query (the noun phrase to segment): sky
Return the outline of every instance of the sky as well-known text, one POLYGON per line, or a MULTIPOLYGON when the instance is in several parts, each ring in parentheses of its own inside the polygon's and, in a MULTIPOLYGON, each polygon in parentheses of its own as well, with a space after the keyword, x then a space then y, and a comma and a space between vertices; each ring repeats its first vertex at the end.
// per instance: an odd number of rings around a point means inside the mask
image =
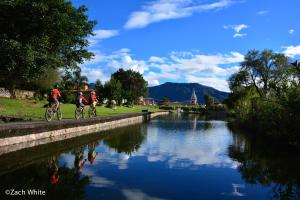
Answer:
POLYGON ((102 83, 110 79, 111 74, 120 68, 136 70, 143 75, 149 86, 155 86, 166 82, 197 83, 213 87, 222 91, 229 91, 227 80, 229 76, 239 70, 239 65, 243 60, 246 53, 250 50, 256 49, 258 50, 271 49, 275 52, 284 53, 292 59, 300 59, 300 0, 72 0, 75 6, 85 5, 89 9, 87 13, 90 20, 96 20, 97 24, 94 28, 95 36, 87 38, 91 45, 87 48, 95 54, 94 58, 81 64, 83 74, 89 78, 89 82, 95 82, 96 79, 100 79, 102 83))

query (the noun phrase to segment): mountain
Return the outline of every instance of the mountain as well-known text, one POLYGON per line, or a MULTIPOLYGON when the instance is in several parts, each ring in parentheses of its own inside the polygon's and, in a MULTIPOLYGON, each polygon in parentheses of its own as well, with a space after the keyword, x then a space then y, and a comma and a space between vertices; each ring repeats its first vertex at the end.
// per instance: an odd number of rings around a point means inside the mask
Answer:
POLYGON ((216 101, 221 102, 228 97, 229 93, 217 90, 211 87, 210 87, 196 83, 175 83, 167 82, 165 83, 157 86, 149 87, 149 97, 153 98, 157 101, 162 100, 164 96, 168 97, 170 101, 174 102, 175 101, 183 102, 190 101, 191 96, 194 89, 198 99, 198 103, 204 103, 204 93, 206 93, 214 97, 216 101))

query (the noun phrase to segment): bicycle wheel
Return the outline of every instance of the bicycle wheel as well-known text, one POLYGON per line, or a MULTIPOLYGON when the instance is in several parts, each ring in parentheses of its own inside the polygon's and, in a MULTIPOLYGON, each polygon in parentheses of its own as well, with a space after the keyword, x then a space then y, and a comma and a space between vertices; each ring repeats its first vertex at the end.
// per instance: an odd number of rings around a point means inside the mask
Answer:
POLYGON ((58 120, 62 120, 62 113, 59 107, 58 110, 56 112, 57 118, 58 120))
POLYGON ((79 107, 80 108, 76 108, 75 111, 75 117, 76 119, 83 118, 84 118, 84 113, 83 109, 79 107))
POLYGON ((96 108, 91 108, 90 106, 89 111, 89 117, 92 118, 92 117, 96 117, 96 108))
POLYGON ((46 122, 47 120, 48 122, 52 120, 53 116, 53 111, 51 107, 47 107, 49 108, 46 108, 45 115, 46 122))

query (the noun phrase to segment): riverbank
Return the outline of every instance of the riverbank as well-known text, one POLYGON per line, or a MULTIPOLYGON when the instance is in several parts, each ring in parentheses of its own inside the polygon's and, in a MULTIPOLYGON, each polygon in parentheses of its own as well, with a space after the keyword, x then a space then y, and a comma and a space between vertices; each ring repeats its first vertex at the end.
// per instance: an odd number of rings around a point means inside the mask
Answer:
MULTIPOLYGON (((47 103, 46 101, 30 100, 10 99, 4 98, 0 98, 0 122, 21 121, 44 120, 45 109, 43 106, 47 103)), ((97 106, 97 116, 107 116, 119 114, 130 113, 140 112, 146 108, 149 112, 156 112, 161 110, 154 106, 147 106, 135 105, 131 108, 123 106, 118 106, 113 109, 100 106, 97 106)), ((75 104, 66 104, 62 103, 61 108, 63 115, 63 119, 74 119, 75 104)))
POLYGON ((88 119, 77 120, 73 119, 58 121, 51 122, 51 123, 43 121, 28 122, 24 122, 4 124, 0 125, 0 155, 3 154, 21 149, 57 141, 63 140, 88 134, 112 129, 114 128, 126 126, 131 124, 140 123, 147 121, 154 117, 161 115, 165 115, 170 112, 159 112, 153 113, 147 112, 149 113, 130 113, 104 117, 100 117, 88 119))

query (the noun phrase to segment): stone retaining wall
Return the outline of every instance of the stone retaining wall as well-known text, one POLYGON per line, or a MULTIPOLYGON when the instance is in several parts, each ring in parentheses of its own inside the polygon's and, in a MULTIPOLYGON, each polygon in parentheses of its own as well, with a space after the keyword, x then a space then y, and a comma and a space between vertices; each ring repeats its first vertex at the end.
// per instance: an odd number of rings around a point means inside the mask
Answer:
POLYGON ((0 125, 0 155, 10 152, 34 146, 43 144, 67 139, 84 135, 107 130, 115 128, 143 122, 147 121, 156 116, 168 114, 168 112, 158 112, 156 113, 135 113, 119 115, 108 117, 100 117, 92 119, 78 120, 67 120, 51 122, 35 122, 15 123, 0 125))
POLYGON ((8 90, 4 88, 0 88, 0 97, 5 98, 10 98, 14 96, 18 99, 29 99, 34 97, 35 92, 31 91, 24 90, 20 90, 18 89, 14 90, 13 94, 8 90))

